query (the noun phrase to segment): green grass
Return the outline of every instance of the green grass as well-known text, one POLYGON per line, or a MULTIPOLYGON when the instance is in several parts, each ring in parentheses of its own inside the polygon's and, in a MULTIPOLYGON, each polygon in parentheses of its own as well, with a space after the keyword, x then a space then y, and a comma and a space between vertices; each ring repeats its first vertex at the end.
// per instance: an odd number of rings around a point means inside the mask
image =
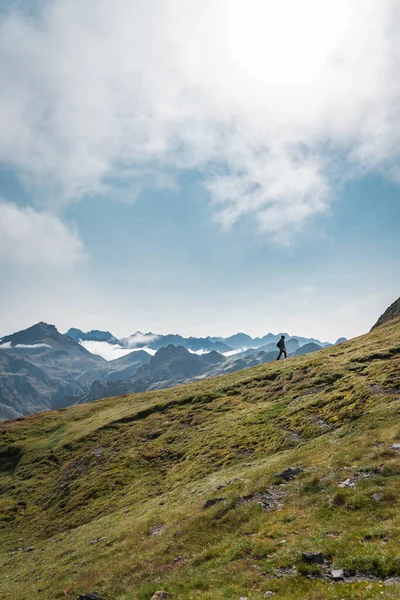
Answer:
POLYGON ((387 584, 387 579, 400 576, 400 453, 390 448, 400 440, 400 320, 394 321, 354 340, 314 354, 260 366, 226 376, 161 391, 119 397, 0 424, 0 599, 76 599, 79 593, 97 591, 108 600, 148 600, 157 588, 170 590, 178 600, 262 599, 268 589, 279 599, 320 600, 400 598, 400 583, 387 584), (328 568, 341 568, 358 579, 336 584, 325 578, 328 568), (276 475, 288 466, 301 466, 303 472, 287 484, 276 475), (302 551, 324 552, 325 565, 304 564, 302 551), (225 498, 206 510, 202 506, 211 498, 225 498), (346 479, 355 480, 354 487, 337 487, 346 479))

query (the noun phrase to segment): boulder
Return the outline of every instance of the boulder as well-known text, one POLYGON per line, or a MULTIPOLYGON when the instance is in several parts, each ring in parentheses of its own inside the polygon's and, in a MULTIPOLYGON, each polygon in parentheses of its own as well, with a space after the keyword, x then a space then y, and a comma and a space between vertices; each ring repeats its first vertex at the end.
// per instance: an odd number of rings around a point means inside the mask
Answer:
POLYGON ((290 467, 277 474, 277 476, 285 480, 285 481, 289 481, 295 478, 298 474, 302 472, 304 470, 300 467, 290 467))
POLYGON ((313 563, 322 564, 324 561, 324 557, 322 553, 323 552, 303 552, 303 560, 308 563, 313 563))
POLYGON ((167 600, 171 598, 172 596, 172 594, 168 592, 162 590, 160 591, 156 591, 152 597, 151 600, 167 600))
POLYGON ((349 478, 339 483, 338 486, 340 488, 350 488, 355 487, 355 481, 349 478))
POLYGON ((373 494, 372 494, 371 498, 376 502, 380 502, 384 499, 384 495, 381 493, 377 492, 373 494))
POLYGON ((206 501, 203 507, 203 509, 206 509, 211 507, 218 503, 222 502, 226 500, 226 498, 214 498, 206 501))
POLYGON ((340 581, 344 579, 344 573, 343 569, 332 569, 331 572, 332 579, 335 581, 340 581))

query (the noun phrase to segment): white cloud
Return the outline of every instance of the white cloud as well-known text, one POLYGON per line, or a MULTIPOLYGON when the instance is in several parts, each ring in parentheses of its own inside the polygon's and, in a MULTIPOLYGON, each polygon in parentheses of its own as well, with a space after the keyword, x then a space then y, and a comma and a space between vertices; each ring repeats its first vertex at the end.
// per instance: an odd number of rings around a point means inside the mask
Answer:
POLYGON ((108 342, 94 341, 87 341, 81 340, 80 343, 84 348, 90 352, 101 356, 108 361, 120 358, 132 352, 132 350, 124 348, 118 345, 109 344, 108 342))
POLYGON ((204 349, 193 350, 189 348, 188 349, 189 353, 195 354, 200 356, 206 354, 210 353, 210 350, 204 349))
MULTIPOLYGON (((219 353, 226 357, 230 357, 240 353, 248 349, 247 347, 239 349, 233 350, 232 350, 225 352, 221 352, 219 353)), ((210 353, 210 350, 206 349, 201 349, 194 351, 196 350, 187 349, 190 353, 199 355, 199 356, 210 353)))
POLYGON ((58 217, 47 212, 39 212, 30 207, 20 207, 12 203, 0 199, 0 261, 29 265, 36 264, 48 264, 68 266, 82 259, 83 255, 83 246, 77 234, 66 226, 58 217))
POLYGON ((156 354, 157 350, 150 348, 146 346, 142 346, 144 347, 136 348, 132 349, 131 351, 133 352, 144 351, 153 356, 156 354))
POLYGON ((108 361, 117 359, 136 351, 143 350, 152 355, 154 355, 156 351, 146 347, 134 349, 121 346, 115 344, 111 344, 107 342, 95 341, 87 341, 81 340, 80 343, 84 348, 90 352, 101 356, 108 361))
POLYGON ((144 334, 138 331, 130 336, 121 339, 124 346, 133 349, 140 345, 141 346, 145 345, 150 344, 158 339, 160 337, 156 334, 144 334))
POLYGON ((44 343, 38 343, 36 344, 16 344, 14 347, 16 348, 27 349, 46 348, 44 347, 50 348, 52 347, 48 344, 44 343))
POLYGON ((43 343, 31 344, 17 344, 13 346, 12 347, 11 342, 4 342, 2 345, 0 342, 0 349, 34 349, 47 347, 50 348, 52 347, 48 344, 43 343))
POLYGON ((242 348, 222 353, 224 356, 228 358, 245 351, 249 349, 248 347, 244 347, 242 348))
MULTIPOLYGON (((90 352, 101 356, 108 361, 123 357, 128 354, 142 350, 153 356, 156 352, 156 350, 146 346, 138 348, 127 348, 123 346, 106 342, 90 341, 81 340, 79 343, 87 350, 90 352)), ((190 353, 199 355, 208 354, 209 350, 202 349, 195 351, 189 349, 190 353)), ((222 354, 227 357, 232 356, 244 350, 245 349, 233 350, 222 354)), ((155 338, 159 336, 154 336, 155 338)))
POLYGON ((247 215, 256 218, 261 230, 286 243, 290 230, 299 228, 307 219, 328 209, 336 182, 376 168, 398 179, 397 155, 400 151, 399 6, 397 0, 281 0, 118 0, 52 1, 38 3, 43 8, 37 17, 17 12, 2 18, 0 34, 0 73, 2 92, 0 103, 0 159, 15 167, 40 189, 57 190, 63 201, 93 192, 116 193, 111 183, 120 180, 135 194, 144 180, 153 179, 157 186, 171 185, 171 171, 190 168, 202 170, 216 219, 226 227, 247 215))

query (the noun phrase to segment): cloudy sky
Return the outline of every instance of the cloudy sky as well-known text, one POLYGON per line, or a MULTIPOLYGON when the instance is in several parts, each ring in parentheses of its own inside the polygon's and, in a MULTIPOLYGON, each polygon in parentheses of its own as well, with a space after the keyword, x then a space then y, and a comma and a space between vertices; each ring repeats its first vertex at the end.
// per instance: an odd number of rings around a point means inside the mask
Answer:
POLYGON ((385 307, 400 295, 400 6, 395 0, 156 0, 2 0, 0 14, 0 336, 42 320, 56 324, 62 332, 70 327, 107 329, 120 336, 136 331, 177 332, 187 335, 227 335, 240 330, 253 334, 284 330, 331 341, 342 335, 350 337, 368 330, 385 307))

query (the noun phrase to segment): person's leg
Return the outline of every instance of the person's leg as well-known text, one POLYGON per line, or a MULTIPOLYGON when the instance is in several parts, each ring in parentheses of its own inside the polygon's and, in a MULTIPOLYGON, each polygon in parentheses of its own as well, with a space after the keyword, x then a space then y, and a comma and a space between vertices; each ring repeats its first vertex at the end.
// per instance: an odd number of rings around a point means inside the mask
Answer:
POLYGON ((283 350, 284 357, 286 360, 287 356, 287 352, 286 349, 283 350))
POLYGON ((280 359, 282 355, 282 351, 280 348, 278 356, 276 360, 280 360, 280 359))

